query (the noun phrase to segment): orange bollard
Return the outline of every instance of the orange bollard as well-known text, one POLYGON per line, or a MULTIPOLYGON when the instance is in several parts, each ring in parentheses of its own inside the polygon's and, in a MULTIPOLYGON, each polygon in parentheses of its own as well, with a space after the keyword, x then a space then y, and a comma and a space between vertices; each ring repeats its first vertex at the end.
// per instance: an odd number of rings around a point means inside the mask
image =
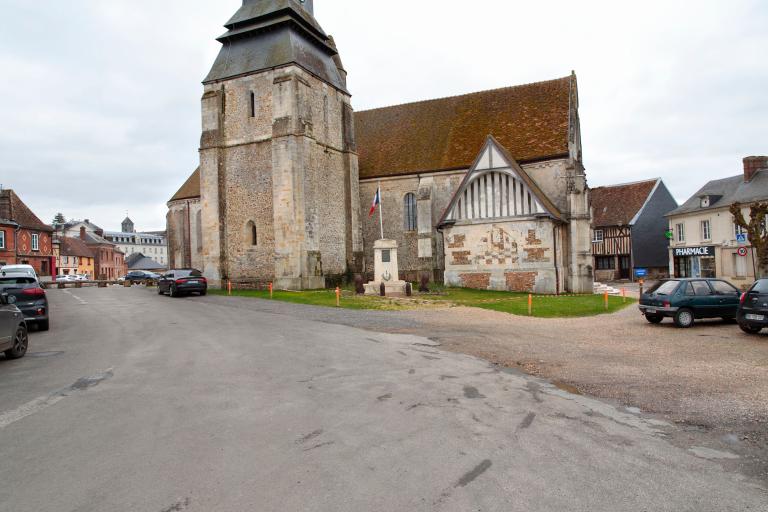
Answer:
POLYGON ((227 281, 228 295, 231 296, 232 294, 232 285, 230 280, 227 281))
POLYGON ((604 294, 604 300, 606 312, 609 308, 609 294, 607 290, 606 290, 604 294))
POLYGON ((336 295, 336 307, 340 307, 340 298, 341 292, 340 287, 336 287, 335 291, 336 295))
POLYGON ((627 297, 627 292, 626 288, 622 288, 622 292, 623 302, 626 303, 627 297))
POLYGON ((531 316, 532 316, 533 303, 533 298, 532 294, 529 294, 528 301, 528 315, 531 316))
POLYGON ((274 298, 273 297, 273 283, 271 282, 269 283, 269 287, 270 299, 274 298))

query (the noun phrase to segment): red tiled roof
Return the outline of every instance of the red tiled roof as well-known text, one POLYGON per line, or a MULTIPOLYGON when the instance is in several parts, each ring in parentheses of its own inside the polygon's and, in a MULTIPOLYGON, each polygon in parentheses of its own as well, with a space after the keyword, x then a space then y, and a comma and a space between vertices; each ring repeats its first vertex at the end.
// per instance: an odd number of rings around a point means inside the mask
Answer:
POLYGON ((88 247, 84 241, 79 238, 69 237, 63 237, 60 239, 61 247, 60 251, 61 255, 70 256, 87 257, 91 258, 95 257, 94 252, 88 247))
POLYGON ((201 193, 200 190, 200 168, 198 167, 170 200, 171 201, 175 201, 184 199, 188 199, 200 197, 201 193))
POLYGON ((591 189, 591 201, 593 212, 593 226, 597 227, 620 226, 628 225, 644 205, 650 195, 656 186, 659 179, 621 185, 601 187, 591 189))
POLYGON ((42 221, 29 209, 13 190, 8 189, 4 190, 0 190, 0 219, 10 220, 20 225, 21 227, 34 230, 52 232, 53 228, 42 221))
POLYGON ((570 100, 574 77, 566 77, 560 79, 464 95, 357 112, 355 118, 360 178, 403 175, 432 171, 469 168, 490 134, 505 147, 519 163, 568 155, 570 100))

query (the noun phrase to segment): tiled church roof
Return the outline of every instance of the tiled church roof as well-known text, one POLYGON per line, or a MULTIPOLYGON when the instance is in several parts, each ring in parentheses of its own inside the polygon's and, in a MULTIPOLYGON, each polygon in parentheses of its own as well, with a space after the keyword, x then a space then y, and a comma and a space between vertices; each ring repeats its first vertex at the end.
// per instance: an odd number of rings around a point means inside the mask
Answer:
POLYGON ((384 176, 406 175, 421 172, 469 168, 489 135, 493 135, 519 163, 568 155, 570 98, 573 76, 560 79, 464 95, 357 112, 355 118, 360 175, 361 179, 384 176))
POLYGON ((197 198, 201 196, 200 187, 200 168, 198 167, 170 200, 171 201, 175 201, 185 199, 197 198))
POLYGON ((648 181, 619 185, 594 188, 590 191, 594 218, 593 223, 594 227, 624 226, 629 225, 644 205, 660 180, 654 179, 648 181))

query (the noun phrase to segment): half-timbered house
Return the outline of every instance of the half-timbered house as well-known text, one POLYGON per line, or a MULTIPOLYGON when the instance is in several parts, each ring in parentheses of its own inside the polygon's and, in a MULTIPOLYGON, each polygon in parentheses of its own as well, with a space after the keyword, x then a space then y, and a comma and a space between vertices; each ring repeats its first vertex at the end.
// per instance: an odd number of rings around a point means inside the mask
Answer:
POLYGON ((634 280, 637 270, 641 269, 651 278, 668 276, 668 246, 666 213, 676 208, 677 203, 661 179, 640 182, 595 188, 591 192, 593 219, 592 251, 594 256, 595 279, 599 281, 634 280))

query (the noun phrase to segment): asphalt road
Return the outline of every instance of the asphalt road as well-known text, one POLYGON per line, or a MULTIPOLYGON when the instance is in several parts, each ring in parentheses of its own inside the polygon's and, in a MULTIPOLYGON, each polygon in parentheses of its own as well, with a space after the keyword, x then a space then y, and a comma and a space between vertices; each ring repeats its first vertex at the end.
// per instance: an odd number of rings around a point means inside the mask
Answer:
POLYGON ((726 453, 676 448, 663 438, 668 425, 584 396, 572 395, 538 379, 496 369, 478 358, 440 351, 429 339, 378 333, 320 321, 306 316, 241 308, 236 301, 216 297, 169 299, 140 288, 51 290, 52 331, 31 335, 31 354, 21 361, 0 361, 0 510, 17 512, 122 511, 140 512, 213 511, 528 511, 767 511, 768 494, 762 484, 727 470, 712 458, 732 456, 726 453))

